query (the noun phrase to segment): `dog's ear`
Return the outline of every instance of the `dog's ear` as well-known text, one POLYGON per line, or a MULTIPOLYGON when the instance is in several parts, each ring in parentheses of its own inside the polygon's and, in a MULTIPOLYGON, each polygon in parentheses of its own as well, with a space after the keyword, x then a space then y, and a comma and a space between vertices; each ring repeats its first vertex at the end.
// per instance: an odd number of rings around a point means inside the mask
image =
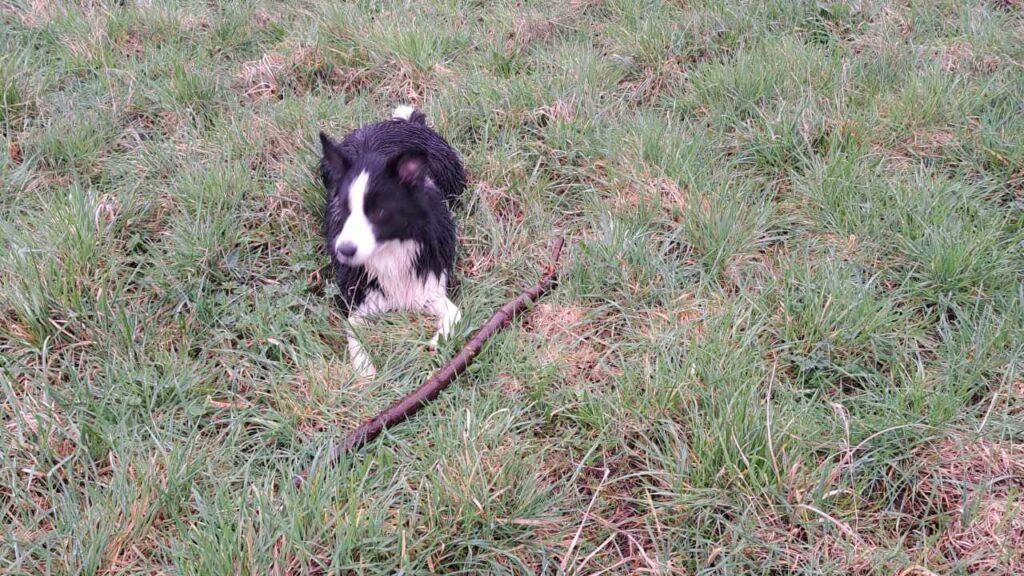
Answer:
POLYGON ((404 186, 413 187, 421 182, 426 173, 427 156, 425 152, 418 150, 414 150, 398 154, 389 162, 388 169, 404 186))
POLYGON ((321 143, 323 155, 321 165, 322 174, 326 185, 328 180, 335 181, 340 180, 348 170, 352 164, 349 158, 345 155, 337 144, 325 133, 321 131, 319 135, 321 143))

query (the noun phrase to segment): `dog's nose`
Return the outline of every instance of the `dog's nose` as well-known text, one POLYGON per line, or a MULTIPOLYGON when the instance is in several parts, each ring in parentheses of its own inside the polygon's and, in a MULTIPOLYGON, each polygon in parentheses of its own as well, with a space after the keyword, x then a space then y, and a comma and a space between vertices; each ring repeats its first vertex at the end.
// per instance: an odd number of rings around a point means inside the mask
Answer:
POLYGON ((357 248, 355 244, 351 243, 343 243, 338 246, 337 250, 339 254, 347 258, 350 258, 356 254, 357 248))

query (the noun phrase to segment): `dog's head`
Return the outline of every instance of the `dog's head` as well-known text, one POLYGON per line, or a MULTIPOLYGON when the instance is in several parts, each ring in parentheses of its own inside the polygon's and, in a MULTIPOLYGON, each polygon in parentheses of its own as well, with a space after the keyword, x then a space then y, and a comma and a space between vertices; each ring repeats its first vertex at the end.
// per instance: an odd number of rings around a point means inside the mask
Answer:
POLYGON ((339 262, 352 266, 363 265, 386 241, 406 239, 411 228, 422 219, 423 203, 416 198, 424 185, 427 159, 426 151, 418 149, 401 150, 387 157, 376 155, 351 156, 322 131, 320 135, 322 147, 321 176, 328 193, 328 210, 340 224, 335 237, 327 239, 339 262))

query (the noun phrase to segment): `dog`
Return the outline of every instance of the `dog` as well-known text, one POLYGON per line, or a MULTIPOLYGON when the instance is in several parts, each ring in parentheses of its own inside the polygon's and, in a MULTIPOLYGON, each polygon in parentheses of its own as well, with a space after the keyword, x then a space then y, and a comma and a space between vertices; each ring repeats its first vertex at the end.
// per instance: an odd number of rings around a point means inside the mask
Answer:
POLYGON ((349 321, 346 330, 349 358, 357 375, 371 380, 377 373, 374 365, 352 329, 365 326, 372 315, 399 310, 427 312, 436 319, 436 331, 428 346, 435 351, 440 338, 448 338, 463 314, 447 295, 458 248, 454 211, 459 207, 465 187, 465 171, 460 157, 441 136, 427 125, 425 114, 406 105, 395 108, 391 119, 356 128, 337 143, 321 130, 322 155, 319 174, 326 191, 326 208, 323 226, 326 250, 330 255, 340 293, 336 300, 349 321))

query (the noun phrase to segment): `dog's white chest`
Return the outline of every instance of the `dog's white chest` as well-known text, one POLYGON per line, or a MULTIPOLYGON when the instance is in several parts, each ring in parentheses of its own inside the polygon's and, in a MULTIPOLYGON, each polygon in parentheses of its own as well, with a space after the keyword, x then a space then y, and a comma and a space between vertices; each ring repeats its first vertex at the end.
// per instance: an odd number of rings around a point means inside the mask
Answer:
POLYGON ((443 273, 440 278, 431 273, 422 278, 416 272, 414 263, 421 247, 417 242, 410 240, 397 241, 393 240, 383 244, 373 256, 364 265, 369 276, 377 281, 381 292, 368 295, 366 306, 376 311, 393 310, 425 310, 430 308, 432 304, 446 298, 446 279, 443 273))

